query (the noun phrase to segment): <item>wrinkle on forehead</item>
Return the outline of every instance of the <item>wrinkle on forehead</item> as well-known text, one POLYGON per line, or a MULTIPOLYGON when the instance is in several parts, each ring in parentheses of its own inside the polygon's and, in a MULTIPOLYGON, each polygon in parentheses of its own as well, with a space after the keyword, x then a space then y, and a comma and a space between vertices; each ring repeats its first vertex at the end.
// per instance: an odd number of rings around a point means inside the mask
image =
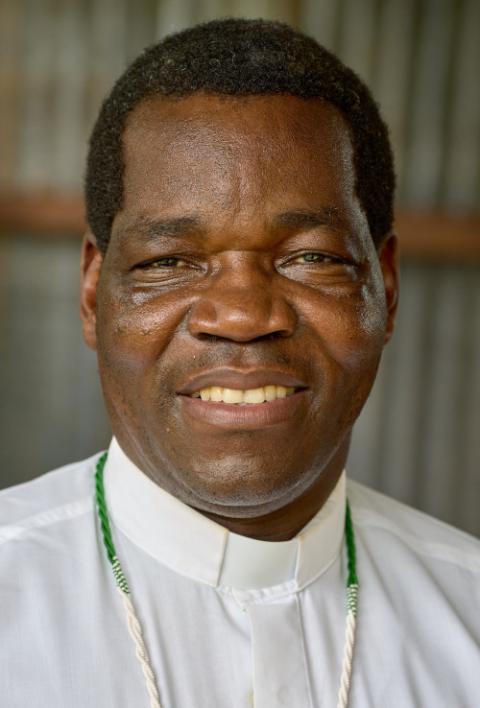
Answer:
POLYGON ((210 152, 216 159, 237 157, 248 151, 250 157, 272 161, 282 168, 284 160, 298 155, 298 159, 316 157, 336 166, 341 166, 346 173, 351 173, 353 166, 353 149, 348 125, 337 108, 319 99, 303 99, 287 95, 274 96, 231 97, 196 94, 180 99, 154 97, 144 101, 130 114, 124 135, 125 163, 140 150, 155 146, 160 148, 165 161, 176 154, 182 157, 205 159, 210 152))
POLYGON ((241 221, 254 212, 268 208, 279 213, 282 205, 307 206, 318 206, 318 192, 322 193, 325 206, 362 210, 355 195, 355 179, 353 163, 353 150, 348 126, 337 109, 321 100, 313 99, 306 100, 291 96, 260 96, 241 98, 197 94, 181 99, 155 98, 144 101, 130 115, 124 137, 124 207, 134 211, 151 211, 153 205, 179 205, 184 213, 205 212, 213 208, 241 221))

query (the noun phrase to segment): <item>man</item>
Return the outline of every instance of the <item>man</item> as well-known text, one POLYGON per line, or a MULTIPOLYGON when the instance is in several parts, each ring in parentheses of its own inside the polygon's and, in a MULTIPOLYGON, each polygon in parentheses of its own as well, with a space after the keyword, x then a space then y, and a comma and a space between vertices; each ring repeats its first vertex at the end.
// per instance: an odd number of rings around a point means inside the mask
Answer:
POLYGON ((353 73, 313 41, 283 25, 261 21, 225 20, 202 25, 170 37, 141 55, 116 84, 102 108, 91 138, 86 184, 89 231, 83 244, 81 312, 86 343, 97 351, 100 375, 114 436, 109 451, 3 493, 0 563, 2 581, 0 686, 3 706, 71 707, 258 708, 369 707, 473 707, 479 703, 480 557, 477 540, 344 478, 351 430, 371 389, 384 346, 393 332, 398 286, 396 239, 392 232, 393 170, 387 132, 368 90, 353 73))

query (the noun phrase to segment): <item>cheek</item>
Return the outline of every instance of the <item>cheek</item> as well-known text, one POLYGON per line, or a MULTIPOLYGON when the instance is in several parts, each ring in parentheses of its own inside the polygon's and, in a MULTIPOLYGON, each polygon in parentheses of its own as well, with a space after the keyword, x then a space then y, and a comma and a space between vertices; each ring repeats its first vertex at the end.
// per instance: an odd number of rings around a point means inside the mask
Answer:
POLYGON ((129 369, 132 373, 135 368, 144 370, 148 363, 157 361, 167 348, 178 330, 186 308, 178 294, 171 298, 153 298, 150 294, 138 293, 113 297, 107 293, 101 298, 97 320, 97 337, 100 344, 101 353, 105 360, 118 367, 129 369))
POLYGON ((361 300, 362 304, 360 310, 361 319, 360 324, 365 336, 374 338, 381 337, 381 345, 383 346, 387 323, 387 306, 383 276, 382 272, 377 259, 375 258, 369 280, 361 286, 361 300))
POLYGON ((383 347, 386 322, 386 313, 384 301, 379 294, 375 283, 362 284, 356 291, 323 293, 304 312, 308 325, 314 331, 320 347, 331 361, 346 371, 359 373, 372 362, 377 362, 383 347))
POLYGON ((334 430, 345 430, 351 428, 367 399, 375 379, 383 348, 385 327, 385 308, 374 283, 358 287, 355 292, 322 294, 311 306, 308 312, 303 311, 308 320, 307 325, 314 334, 315 340, 312 344, 312 359, 317 362, 321 394, 318 397, 318 403, 314 417, 322 428, 327 424, 334 430))
POLYGON ((372 360, 377 363, 383 349, 386 321, 386 313, 385 308, 369 287, 365 286, 362 289, 362 296, 353 312, 346 313, 343 323, 345 354, 361 367, 363 361, 366 365, 372 360))
POLYGON ((348 403, 340 413, 341 427, 350 427, 358 417, 369 395, 375 380, 384 345, 386 318, 385 304, 374 283, 362 286, 360 297, 354 308, 342 308, 338 316, 335 335, 332 339, 332 353, 340 370, 340 378, 343 397, 348 403))
POLYGON ((164 308, 142 300, 138 301, 134 298, 105 294, 100 301, 97 314, 97 347, 99 371, 105 401, 111 417, 116 422, 117 428, 138 429, 145 415, 138 415, 142 411, 146 412, 146 404, 153 401, 157 410, 168 403, 168 387, 159 384, 163 377, 158 368, 159 357, 167 347, 176 328, 176 319, 170 308, 164 308))

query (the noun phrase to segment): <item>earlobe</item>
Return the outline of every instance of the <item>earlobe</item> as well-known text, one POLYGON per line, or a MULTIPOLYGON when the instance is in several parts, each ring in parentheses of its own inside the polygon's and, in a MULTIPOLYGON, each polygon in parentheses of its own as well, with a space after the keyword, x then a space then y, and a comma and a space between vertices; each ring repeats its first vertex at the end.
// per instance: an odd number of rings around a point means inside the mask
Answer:
POLYGON ((97 289, 103 257, 96 245, 95 239, 91 233, 87 233, 84 237, 82 244, 81 257, 81 277, 80 308, 84 340, 91 349, 96 350, 96 311, 97 289))
POLYGON ((385 291, 387 318, 386 322, 385 345, 390 339, 394 330, 395 318, 398 305, 399 287, 399 271, 398 248, 398 240, 396 234, 391 234, 384 239, 379 248, 378 255, 383 276, 385 291))

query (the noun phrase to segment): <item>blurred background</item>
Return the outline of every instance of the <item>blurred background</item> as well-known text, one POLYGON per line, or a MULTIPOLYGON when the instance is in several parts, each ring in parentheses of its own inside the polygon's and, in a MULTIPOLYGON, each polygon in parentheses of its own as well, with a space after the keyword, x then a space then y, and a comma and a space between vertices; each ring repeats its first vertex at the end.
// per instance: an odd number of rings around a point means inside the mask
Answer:
POLYGON ((308 32, 355 69, 371 88, 390 127, 399 179, 396 225, 402 249, 402 287, 397 331, 386 351, 375 388, 356 428, 348 469, 350 476, 480 536, 480 149, 480 1, 469 0, 0 0, 0 488, 29 479, 54 467, 83 458, 108 445, 110 432, 98 384, 95 355, 83 345, 78 316, 80 236, 84 227, 82 189, 87 139, 101 101, 123 69, 143 48, 171 31, 221 15, 282 19, 308 32))

